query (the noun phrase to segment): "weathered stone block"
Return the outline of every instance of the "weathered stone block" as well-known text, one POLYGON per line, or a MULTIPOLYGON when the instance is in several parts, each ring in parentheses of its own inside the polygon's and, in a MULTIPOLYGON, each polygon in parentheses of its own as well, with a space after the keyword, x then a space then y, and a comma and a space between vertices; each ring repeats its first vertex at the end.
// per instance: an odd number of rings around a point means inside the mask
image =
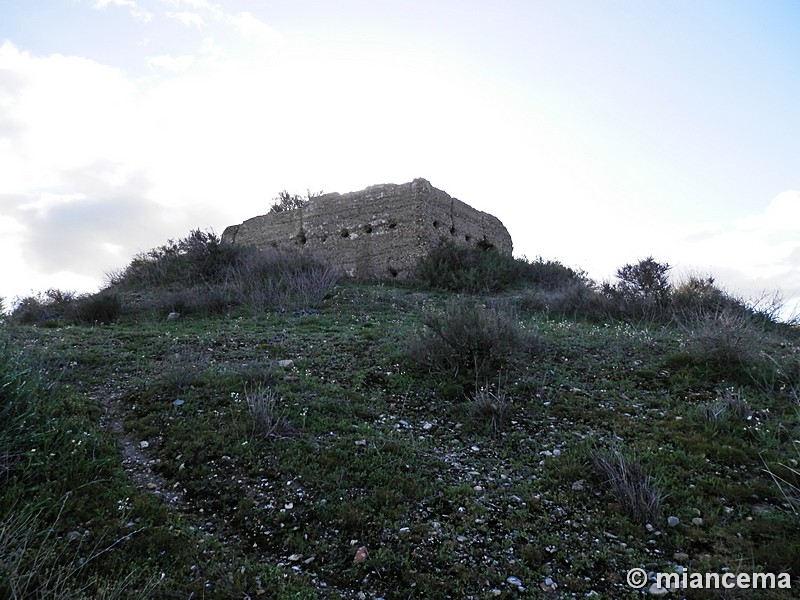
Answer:
POLYGON ((263 247, 299 247, 322 256, 351 276, 365 279, 406 278, 412 275, 418 260, 442 240, 450 240, 458 244, 490 248, 509 255, 512 251, 512 238, 498 218, 478 210, 434 187, 426 179, 416 179, 410 183, 374 185, 360 191, 343 194, 332 193, 313 198, 303 208, 254 217, 241 224, 227 227, 221 236, 224 242, 263 247))

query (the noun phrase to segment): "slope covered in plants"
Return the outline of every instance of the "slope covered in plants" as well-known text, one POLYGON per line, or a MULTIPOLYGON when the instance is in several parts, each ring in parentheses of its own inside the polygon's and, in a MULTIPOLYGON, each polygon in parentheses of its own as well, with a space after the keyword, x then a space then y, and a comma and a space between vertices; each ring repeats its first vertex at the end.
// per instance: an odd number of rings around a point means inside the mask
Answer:
MULTIPOLYGON (((202 244, 157 253, 118 276, 101 296, 114 294, 119 309, 108 319, 72 318, 72 299, 62 298, 58 317, 43 318, 49 299, 26 303, 3 327, 2 498, 0 502, 0 590, 8 597, 232 597, 339 598, 636 597, 644 593, 626 585, 627 570, 789 573, 796 591, 800 569, 799 502, 800 360, 796 327, 775 323, 772 313, 730 297, 705 278, 674 285, 665 279, 668 268, 651 259, 621 268, 619 282, 599 285, 553 261, 504 259, 495 255, 456 256, 447 247, 420 266, 421 282, 400 286, 341 280, 311 257, 218 255, 217 240, 201 239, 202 244), (170 279, 162 259, 191 262, 204 274, 170 279), (135 269, 151 269, 146 285, 134 278, 135 269), (208 251, 215 261, 179 258, 208 251), (260 265, 241 280, 242 264, 260 265), (240 294, 246 281, 253 296, 240 294)), ((793 590, 758 591, 759 598, 794 598, 793 590)))

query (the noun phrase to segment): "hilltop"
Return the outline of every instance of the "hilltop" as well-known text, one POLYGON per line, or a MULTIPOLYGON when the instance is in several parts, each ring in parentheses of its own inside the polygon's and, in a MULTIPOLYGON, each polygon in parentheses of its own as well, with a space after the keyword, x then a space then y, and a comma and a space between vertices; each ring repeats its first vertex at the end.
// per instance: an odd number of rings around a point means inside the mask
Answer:
MULTIPOLYGON (((775 306, 758 307, 727 295, 710 277, 670 282, 667 267, 650 258, 620 267, 618 281, 600 285, 555 261, 515 259, 492 252, 444 245, 419 262, 416 281, 375 283, 341 278, 335 269, 310 255, 227 246, 211 234, 196 232, 137 257, 98 294, 84 298, 57 291, 22 302, 2 328, 2 497, 0 501, 0 588, 4 597, 80 597, 451 598, 632 598, 645 594, 626 585, 627 570, 789 573, 796 590, 800 568, 800 359, 797 327, 775 322, 775 306)), ((792 590, 758 591, 758 598, 792 598, 792 590)), ((746 592, 694 593, 690 597, 745 597, 746 592)))

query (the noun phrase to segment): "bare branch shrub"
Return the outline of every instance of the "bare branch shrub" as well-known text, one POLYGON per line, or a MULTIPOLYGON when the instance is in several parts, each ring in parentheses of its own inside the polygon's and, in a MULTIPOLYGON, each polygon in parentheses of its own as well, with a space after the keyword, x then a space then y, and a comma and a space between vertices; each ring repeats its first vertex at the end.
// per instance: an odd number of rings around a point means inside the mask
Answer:
POLYGON ((611 316, 613 304, 605 295, 598 293, 591 281, 583 279, 574 279, 556 287, 530 290, 521 297, 520 308, 525 311, 542 311, 560 316, 593 320, 600 320, 611 316))
POLYGON ((752 316, 739 309, 726 308, 710 313, 698 313, 682 326, 688 337, 686 349, 689 356, 695 360, 722 365, 738 365, 750 363, 758 359, 767 339, 764 329, 755 323, 752 316))
POLYGON ((699 417, 703 420, 710 423, 718 423, 728 421, 745 421, 753 414, 747 402, 739 393, 732 389, 725 389, 721 396, 717 398, 715 402, 704 404, 698 408, 699 417))
POLYGON ((513 355, 532 346, 535 342, 532 334, 524 330, 507 313, 481 307, 463 299, 450 302, 444 312, 431 313, 422 318, 425 329, 410 344, 408 351, 413 360, 435 372, 446 372, 456 375, 460 373, 470 373, 479 378, 488 376, 506 364, 513 355))
POLYGON ((496 434, 504 429, 510 419, 512 407, 512 402, 505 392, 501 391, 494 393, 486 389, 481 389, 476 393, 471 405, 471 415, 474 421, 478 424, 488 425, 491 433, 496 434))
POLYGON ((162 385, 172 392, 181 394, 201 380, 205 371, 207 360, 202 356, 188 349, 181 349, 165 358, 160 379, 162 385))
POLYGON ((627 514, 638 523, 654 523, 658 519, 662 497, 655 487, 653 480, 640 463, 627 457, 618 448, 609 450, 593 452, 593 461, 595 469, 605 478, 610 487, 612 492, 627 514))
POLYGON ((277 309, 289 310, 309 307, 321 301, 339 280, 339 273, 334 267, 311 255, 303 252, 272 248, 249 251, 228 271, 227 285, 236 301, 254 312, 261 312, 277 309))
POLYGON ((280 405, 281 398, 272 390, 260 386, 251 391, 245 390, 245 397, 253 422, 254 432, 261 438, 281 438, 290 437, 294 430, 293 426, 285 414, 280 405))

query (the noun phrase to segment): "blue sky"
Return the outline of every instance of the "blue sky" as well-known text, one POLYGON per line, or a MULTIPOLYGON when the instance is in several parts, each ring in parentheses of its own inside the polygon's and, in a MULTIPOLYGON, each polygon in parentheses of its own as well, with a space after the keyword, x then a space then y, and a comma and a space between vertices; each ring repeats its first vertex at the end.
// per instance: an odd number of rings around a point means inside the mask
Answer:
POLYGON ((586 269, 596 280, 611 277, 618 266, 652 255, 675 266, 675 276, 710 273, 733 292, 750 297, 780 289, 790 303, 800 296, 800 8, 797 2, 580 1, 370 0, 313 1, 197 0, 0 0, 0 252, 4 253, 0 295, 9 298, 52 287, 92 291, 135 254, 199 227, 217 230, 264 212, 280 190, 353 191, 376 183, 402 183, 421 176, 455 197, 498 216, 512 233, 516 255, 541 256, 586 269))

